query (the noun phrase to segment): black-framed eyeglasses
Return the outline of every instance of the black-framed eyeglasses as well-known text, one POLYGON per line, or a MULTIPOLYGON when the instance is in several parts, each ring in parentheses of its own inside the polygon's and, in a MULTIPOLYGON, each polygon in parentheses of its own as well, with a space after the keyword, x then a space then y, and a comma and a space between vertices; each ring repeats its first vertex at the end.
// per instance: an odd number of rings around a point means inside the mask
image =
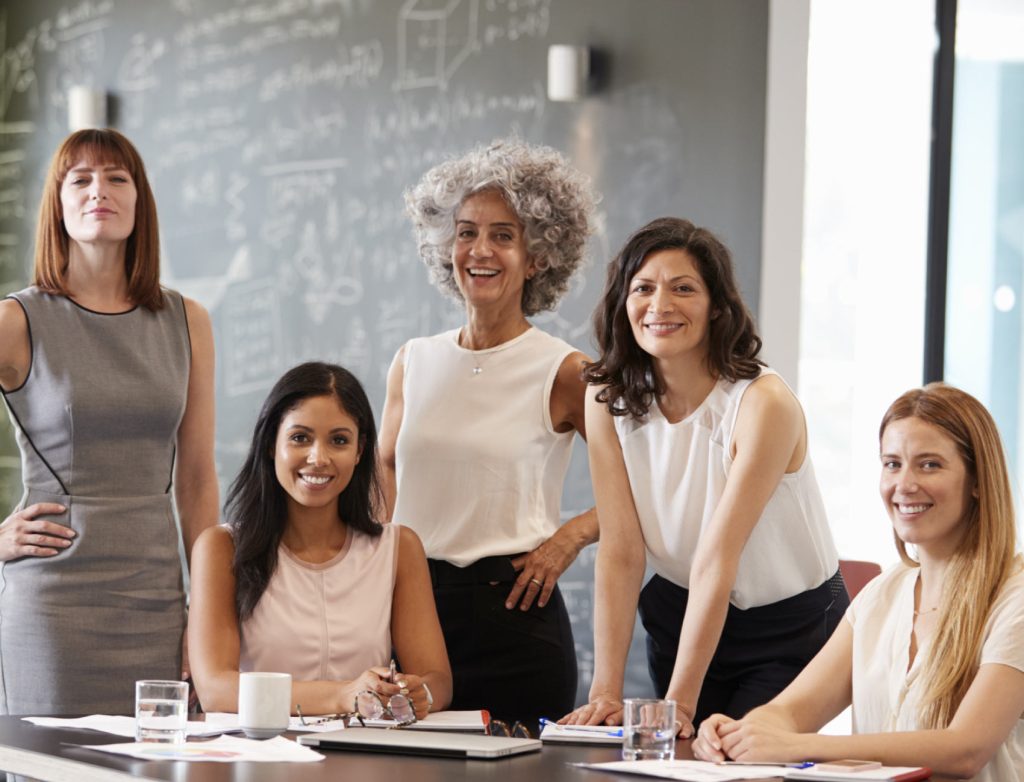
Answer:
POLYGON ((530 730, 521 722, 517 720, 510 726, 505 721, 497 719, 492 719, 487 726, 487 735, 495 736, 532 739, 533 736, 530 730))

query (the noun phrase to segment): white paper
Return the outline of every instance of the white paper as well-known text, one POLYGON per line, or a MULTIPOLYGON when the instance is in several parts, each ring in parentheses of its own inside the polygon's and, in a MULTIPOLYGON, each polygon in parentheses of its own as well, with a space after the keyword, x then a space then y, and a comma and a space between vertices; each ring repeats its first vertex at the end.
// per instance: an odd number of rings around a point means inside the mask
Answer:
MULTIPOLYGON (((429 730, 471 732, 484 732, 486 727, 480 710, 469 710, 467 711, 445 711, 430 713, 426 718, 406 727, 413 729, 420 728, 429 730)), ((288 730, 294 732, 324 732, 345 729, 344 720, 332 720, 324 722, 315 722, 323 717, 316 715, 307 715, 306 719, 315 724, 303 724, 298 716, 290 718, 288 730)), ((207 713, 206 724, 222 727, 222 732, 238 731, 238 716, 233 713, 207 713)), ((381 719, 379 720, 365 720, 367 727, 382 728, 394 727, 397 723, 392 720, 381 719)), ((359 722, 354 717, 350 722, 350 726, 359 728, 359 722)))
POLYGON ((324 755, 281 736, 262 741, 252 740, 233 736, 223 735, 210 741, 189 742, 181 744, 157 743, 135 743, 96 745, 79 745, 86 749, 150 760, 199 761, 228 763, 233 762, 313 762, 323 760, 324 755))
MULTIPOLYGON (((205 724, 211 732, 209 735, 215 735, 219 733, 236 733, 241 731, 236 713, 225 713, 215 712, 205 714, 206 720, 205 724)), ((300 717, 290 717, 287 730, 293 732, 323 732, 343 729, 345 725, 343 720, 332 720, 311 725, 303 725, 300 717)), ((318 716, 307 719, 320 719, 318 716)))
POLYGON ((794 780, 819 780, 823 779, 834 780, 864 780, 868 782, 872 780, 885 782, 894 778, 907 774, 921 771, 920 767, 898 767, 882 766, 878 768, 859 771, 825 771, 819 770, 814 767, 802 770, 792 770, 786 774, 786 778, 794 780))
POLYGON ((584 763, 574 764, 579 767, 595 770, 642 775, 688 782, 729 782, 733 780, 743 780, 777 778, 783 777, 787 769, 778 766, 758 765, 731 766, 693 760, 680 760, 658 761, 644 760, 646 761, 622 761, 588 764, 584 763))
POLYGON ((586 726, 562 725, 552 722, 545 722, 540 737, 541 741, 590 743, 612 745, 621 745, 623 741, 623 728, 619 726, 586 726))
POLYGON ((93 765, 79 761, 29 751, 9 746, 0 746, 0 766, 11 775, 22 775, 33 780, 41 780, 45 782, 137 782, 141 779, 148 780, 152 778, 135 773, 129 773, 93 765))
MULTIPOLYGON (((38 726, 95 730, 114 735, 135 738, 135 718, 130 716, 97 714, 78 718, 32 717, 23 717, 24 720, 38 726)), ((236 715, 229 715, 235 718, 233 727, 223 727, 206 722, 190 721, 186 723, 186 735, 196 737, 212 736, 238 729, 236 715)))

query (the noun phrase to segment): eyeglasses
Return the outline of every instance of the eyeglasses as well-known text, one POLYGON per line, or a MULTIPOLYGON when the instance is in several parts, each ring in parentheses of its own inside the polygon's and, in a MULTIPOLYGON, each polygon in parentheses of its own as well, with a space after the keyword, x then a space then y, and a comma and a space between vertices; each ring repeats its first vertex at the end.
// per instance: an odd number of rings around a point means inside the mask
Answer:
POLYGON ((386 703, 378 693, 367 690, 359 693, 356 697, 356 716, 363 724, 363 719, 376 720, 387 718, 397 722, 394 727, 401 728, 415 723, 417 719, 413 703, 409 697, 401 693, 390 696, 386 703))
POLYGON ((515 721, 511 727, 504 721, 497 719, 492 719, 488 724, 486 729, 487 735, 494 736, 533 739, 532 733, 524 724, 519 721, 515 721))
POLYGON ((296 704, 296 712, 302 726, 314 726, 341 719, 346 728, 354 716, 363 728, 367 726, 365 720, 374 720, 389 719, 397 723, 389 728, 403 728, 417 722, 414 705, 410 698, 402 694, 393 695, 385 701, 374 691, 362 691, 356 697, 356 711, 315 717, 306 717, 302 714, 301 705, 296 704))

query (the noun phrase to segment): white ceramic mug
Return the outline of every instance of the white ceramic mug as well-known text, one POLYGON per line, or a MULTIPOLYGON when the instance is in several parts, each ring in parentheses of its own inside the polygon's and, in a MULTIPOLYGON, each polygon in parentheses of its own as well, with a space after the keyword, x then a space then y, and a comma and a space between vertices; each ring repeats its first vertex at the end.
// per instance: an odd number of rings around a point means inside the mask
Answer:
POLYGON ((287 673, 263 672, 240 673, 238 707, 239 725, 247 737, 257 739, 271 738, 285 731, 288 727, 291 708, 291 675, 287 673))

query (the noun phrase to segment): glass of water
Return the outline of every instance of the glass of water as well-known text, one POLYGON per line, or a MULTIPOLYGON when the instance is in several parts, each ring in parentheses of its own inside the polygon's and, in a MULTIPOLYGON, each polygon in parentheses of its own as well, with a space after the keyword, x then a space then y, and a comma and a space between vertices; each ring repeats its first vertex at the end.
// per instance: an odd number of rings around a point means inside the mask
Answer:
POLYGON ((676 704, 674 700, 654 699, 625 699, 624 704, 624 727, 623 760, 671 760, 674 756, 676 733, 676 704))
POLYGON ((188 696, 188 686, 186 682, 166 680, 141 680, 136 682, 135 697, 135 710, 136 742, 184 743, 186 735, 188 696))

